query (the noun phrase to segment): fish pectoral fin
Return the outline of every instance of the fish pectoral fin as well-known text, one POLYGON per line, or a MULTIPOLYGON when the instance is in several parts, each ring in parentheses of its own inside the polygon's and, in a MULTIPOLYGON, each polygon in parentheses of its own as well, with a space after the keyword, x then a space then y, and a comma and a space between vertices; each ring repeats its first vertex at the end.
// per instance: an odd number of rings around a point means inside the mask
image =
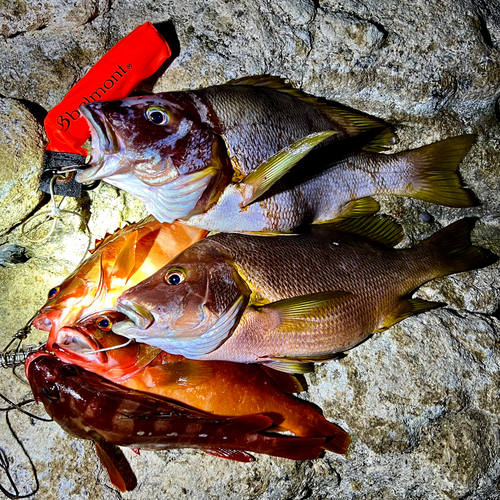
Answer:
POLYGON ((127 459, 119 447, 102 440, 98 442, 94 441, 96 452, 101 462, 107 471, 112 484, 122 492, 131 491, 137 486, 137 479, 127 459))
MULTIPOLYGON (((336 222, 331 222, 329 225, 332 229, 351 233, 365 237, 380 243, 389 248, 393 247, 402 241, 404 237, 404 233, 401 225, 388 216, 384 215, 380 216, 372 216, 348 218, 344 218, 336 222)), ((318 226, 322 231, 324 225, 318 226)))
POLYGON ((263 194, 316 146, 326 139, 338 133, 334 131, 325 131, 310 134, 303 138, 284 148, 274 155, 258 166, 256 170, 247 175, 240 183, 250 187, 249 193, 246 193, 243 201, 242 208, 250 204, 263 194))
POLYGON ((135 250, 136 248, 138 231, 133 231, 127 238, 115 261, 113 268, 109 276, 111 278, 128 279, 135 265, 135 250))
POLYGON ((304 321, 320 320, 322 316, 330 316, 332 308, 354 295, 349 292, 343 291, 326 291, 282 300, 261 306, 261 309, 272 309, 278 312, 282 323, 282 328, 284 323, 294 323, 304 321))
POLYGON ((243 451, 221 448, 215 448, 210 450, 206 449, 202 451, 212 456, 240 462, 252 462, 256 459, 251 455, 243 451))
POLYGON ((166 387, 174 385, 184 387, 194 387, 203 383, 209 380, 213 377, 213 368, 211 362, 195 361, 187 360, 152 366, 147 366, 144 371, 144 379, 148 387, 155 387, 159 386, 166 387))
POLYGON ((402 300, 400 307, 392 314, 385 318, 384 322, 381 327, 373 332, 376 333, 382 332, 406 318, 412 315, 442 306, 443 303, 427 301, 419 298, 411 298, 413 299, 402 300))

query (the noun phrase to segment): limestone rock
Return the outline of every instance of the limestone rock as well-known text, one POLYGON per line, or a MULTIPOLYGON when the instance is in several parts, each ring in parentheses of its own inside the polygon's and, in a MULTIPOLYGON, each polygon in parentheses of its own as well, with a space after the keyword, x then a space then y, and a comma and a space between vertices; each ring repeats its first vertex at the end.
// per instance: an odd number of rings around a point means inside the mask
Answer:
MULTIPOLYGON (((404 150, 463 133, 476 133, 479 137, 459 169, 465 182, 479 198, 476 208, 453 209, 406 198, 378 197, 384 211, 402 223, 406 236, 403 246, 412 245, 461 217, 478 216, 472 239, 500 255, 500 174, 498 106, 500 91, 500 8, 497 4, 464 0, 423 1, 378 0, 260 0, 244 3, 220 1, 160 2, 153 0, 91 0, 78 3, 52 0, 25 9, 27 2, 4 2, 0 54, 0 103, 5 122, 19 127, 0 142, 10 148, 2 160, 2 173, 17 168, 16 148, 27 140, 32 141, 30 162, 39 168, 43 149, 40 128, 22 105, 12 99, 29 100, 49 111, 111 46, 144 21, 173 23, 179 40, 180 55, 153 85, 147 81, 141 88, 145 92, 201 87, 248 75, 269 74, 285 78, 308 93, 337 101, 395 124, 400 141, 393 150, 404 150), (25 134, 27 123, 37 134, 25 134)), ((420 297, 445 303, 444 307, 407 319, 350 351, 345 358, 320 365, 308 378, 309 390, 301 396, 322 408, 326 417, 344 427, 354 438, 346 458, 327 453, 317 461, 299 463, 263 456, 249 465, 215 459, 198 451, 174 450, 168 453, 144 452, 139 456, 125 449, 140 482, 136 491, 120 496, 136 500, 155 498, 201 499, 374 499, 491 500, 499 498, 499 341, 500 270, 498 265, 431 281, 416 292, 420 297)), ((53 239, 34 245, 23 238, 17 226, 0 243, 26 247, 30 260, 0 268, 0 327, 3 346, 45 301, 46 292, 71 272, 85 252, 87 237, 82 223, 73 215, 58 222, 53 239)), ((66 437, 57 426, 10 413, 41 477, 39 499, 108 498, 113 495, 107 475, 96 459, 91 443, 66 437)), ((67 200, 65 206, 82 214, 96 238, 144 215, 143 205, 105 184, 81 200, 67 200)), ((16 477, 26 490, 33 484, 30 469, 5 426, 0 426, 0 444, 16 466, 16 477)), ((28 395, 26 388, 5 372, 0 382, 0 391, 16 400, 28 395)), ((26 215, 22 210, 13 217, 18 224, 26 215)), ((26 342, 43 341, 44 333, 26 342)))
POLYGON ((42 167, 43 158, 42 143, 43 132, 39 124, 31 114, 22 104, 10 99, 0 99, 0 128, 3 132, 0 136, 0 209, 2 216, 0 220, 0 235, 3 234, 29 214, 35 208, 42 198, 43 194, 39 189, 39 177, 42 167))

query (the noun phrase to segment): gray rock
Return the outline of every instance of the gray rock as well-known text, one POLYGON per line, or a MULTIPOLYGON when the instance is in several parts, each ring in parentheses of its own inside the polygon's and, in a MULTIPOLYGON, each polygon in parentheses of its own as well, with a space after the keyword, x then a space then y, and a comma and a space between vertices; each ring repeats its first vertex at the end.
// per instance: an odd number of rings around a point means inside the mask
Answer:
POLYGON ((0 128, 3 132, 0 136, 0 211, 2 215, 0 219, 0 235, 3 234, 26 217, 37 206, 43 195, 38 189, 43 154, 42 147, 42 129, 30 112, 21 104, 13 100, 0 98, 0 128))
MULTIPOLYGON (((167 2, 124 0, 71 3, 56 0, 34 4, 21 1, 4 4, 0 56, 0 95, 39 103, 47 111, 58 103, 77 80, 118 40, 141 23, 172 21, 180 41, 180 55, 152 88, 156 92, 218 84, 236 77, 263 73, 284 77, 307 92, 339 102, 394 123, 400 139, 394 150, 404 150, 463 133, 478 133, 478 139, 460 167, 464 180, 481 202, 471 209, 453 209, 415 200, 379 197, 383 211, 395 217, 404 227, 408 247, 463 216, 479 217, 472 237, 479 244, 500 255, 500 129, 497 116, 500 91, 500 6, 468 0, 414 1, 339 0, 283 0, 240 3, 216 1, 167 2)), ((354 439, 346 458, 328 453, 317 461, 299 463, 263 456, 250 465, 218 460, 197 451, 174 450, 168 453, 143 452, 140 457, 125 449, 138 477, 139 487, 121 498, 238 499, 364 499, 487 500, 500 498, 499 397, 500 274, 498 265, 431 281, 416 293, 422 298, 444 302, 447 306, 407 319, 350 351, 345 358, 318 366, 308 378, 309 390, 303 397, 323 408, 326 417, 347 429, 354 439)), ((58 223, 53 239, 35 245, 23 239, 18 227, 0 242, 25 246, 32 258, 24 264, 0 268, 0 328, 4 345, 44 302, 47 291, 72 271, 85 251, 87 238, 79 219, 70 215, 58 223)), ((16 429, 35 463, 41 482, 38 499, 118 498, 89 443, 71 439, 54 424, 32 422, 25 416, 11 414, 16 429)), ((65 201, 67 208, 83 213, 93 233, 100 238, 124 222, 141 219, 144 207, 110 186, 104 186, 81 201, 65 201)), ((32 163, 39 168, 42 151, 40 131, 23 106, 10 99, 1 99, 7 123, 31 123, 38 134, 26 134, 21 127, 8 136, 9 152, 2 161, 12 169, 21 162, 15 160, 15 145, 37 136, 31 147, 32 163)), ((4 426, 0 426, 0 445, 15 464, 17 481, 26 488, 33 484, 28 465, 4 426)), ((28 392, 6 372, 0 380, 0 391, 19 401, 28 392)), ((44 340, 44 333, 27 339, 29 344, 44 340)), ((22 210, 13 216, 17 224, 26 216, 22 210)))

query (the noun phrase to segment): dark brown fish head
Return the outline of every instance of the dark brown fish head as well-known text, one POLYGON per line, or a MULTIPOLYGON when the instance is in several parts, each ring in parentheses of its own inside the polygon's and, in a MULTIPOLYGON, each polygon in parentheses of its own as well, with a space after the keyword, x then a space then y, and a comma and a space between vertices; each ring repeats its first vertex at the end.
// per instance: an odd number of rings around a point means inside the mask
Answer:
POLYGON ((76 403, 87 405, 87 401, 80 401, 81 397, 77 400, 72 395, 72 391, 76 386, 71 382, 77 378, 82 370, 76 366, 63 363, 54 355, 44 352, 38 352, 29 356, 26 362, 26 375, 37 403, 41 401, 49 415, 67 432, 72 435, 83 438, 89 438, 83 425, 82 414, 84 407, 80 408, 76 403))
POLYGON ((123 293, 115 304, 115 308, 128 316, 130 320, 113 325, 113 332, 159 348, 173 354, 182 354, 187 357, 194 359, 214 350, 229 336, 236 325, 248 301, 249 289, 230 262, 221 256, 215 257, 198 246, 194 245, 148 279, 123 293))
POLYGON ((196 206, 206 204, 210 198, 211 189, 220 182, 228 167, 227 154, 222 140, 213 130, 207 119, 208 112, 201 102, 190 98, 190 94, 179 92, 136 97, 113 101, 102 101, 80 106, 80 111, 90 124, 92 140, 92 155, 89 168, 78 174, 77 181, 86 182, 102 179, 123 189, 144 201, 152 213, 163 222, 170 222, 205 209, 196 206))

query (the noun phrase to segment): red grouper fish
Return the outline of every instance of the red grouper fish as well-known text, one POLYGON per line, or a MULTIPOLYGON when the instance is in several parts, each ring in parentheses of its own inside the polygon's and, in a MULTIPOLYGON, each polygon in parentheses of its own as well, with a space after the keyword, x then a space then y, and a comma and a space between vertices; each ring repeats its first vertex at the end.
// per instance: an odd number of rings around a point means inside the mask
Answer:
POLYGON ((214 415, 188 408, 160 397, 116 385, 95 374, 62 362, 57 357, 47 353, 39 352, 30 356, 26 363, 26 374, 37 402, 42 401, 47 412, 66 432, 75 437, 91 440, 95 443, 97 454, 107 469, 112 483, 122 491, 131 490, 136 486, 136 479, 125 457, 116 445, 132 447, 137 450, 165 450, 177 448, 197 448, 216 456, 244 462, 252 461, 253 457, 246 452, 254 452, 298 460, 316 459, 321 453, 324 438, 303 438, 275 435, 267 435, 261 432, 272 426, 272 420, 268 416, 256 414, 233 418, 214 415))
POLYGON ((59 331, 57 342, 52 345, 53 351, 62 361, 80 366, 120 385, 171 399, 209 413, 233 417, 257 413, 264 414, 272 418, 273 424, 281 429, 290 431, 301 437, 326 437, 324 448, 337 453, 345 453, 350 441, 350 436, 336 425, 327 420, 309 404, 288 394, 302 391, 302 386, 296 378, 284 373, 256 365, 245 365, 227 362, 188 360, 180 356, 172 355, 145 344, 135 343, 123 347, 127 339, 111 332, 112 325, 127 318, 123 314, 115 312, 105 312, 85 318, 73 325, 64 327, 59 331))
POLYGON ((128 316, 131 320, 115 324, 113 332, 192 359, 221 360, 248 363, 265 363, 277 369, 301 371, 301 363, 328 359, 357 345, 374 332, 381 332, 410 315, 436 307, 441 304, 407 296, 423 284, 434 278, 487 266, 497 261, 498 257, 487 250, 471 245, 470 234, 477 219, 466 218, 455 222, 412 248, 398 249, 391 248, 402 239, 401 227, 388 218, 369 217, 344 220, 344 224, 323 225, 306 234, 269 237, 219 233, 196 243, 151 277, 123 293, 114 307, 128 316))
POLYGON ((378 203, 369 196, 380 194, 410 196, 452 207, 469 207, 475 202, 472 193, 462 187, 456 170, 475 139, 474 135, 463 135, 413 150, 389 155, 380 153, 394 142, 394 135, 387 125, 353 111, 309 96, 273 77, 252 77, 198 90, 164 93, 106 102, 102 101, 81 106, 80 111, 89 123, 92 137, 92 156, 89 168, 77 174, 79 183, 102 179, 130 193, 143 201, 148 209, 158 220, 169 222, 179 219, 194 226, 220 232, 284 231, 308 223, 323 222, 346 216, 366 215, 378 211, 378 203))
POLYGON ((118 296, 129 287, 143 280, 167 263, 177 254, 204 236, 207 232, 178 223, 172 224, 160 223, 150 216, 140 222, 126 227, 105 238, 91 255, 60 285, 49 290, 47 303, 41 308, 40 313, 33 322, 34 326, 40 330, 49 331, 48 347, 50 348, 57 335, 58 330, 66 324, 74 323, 84 314, 92 314, 92 312, 111 308, 118 296))

